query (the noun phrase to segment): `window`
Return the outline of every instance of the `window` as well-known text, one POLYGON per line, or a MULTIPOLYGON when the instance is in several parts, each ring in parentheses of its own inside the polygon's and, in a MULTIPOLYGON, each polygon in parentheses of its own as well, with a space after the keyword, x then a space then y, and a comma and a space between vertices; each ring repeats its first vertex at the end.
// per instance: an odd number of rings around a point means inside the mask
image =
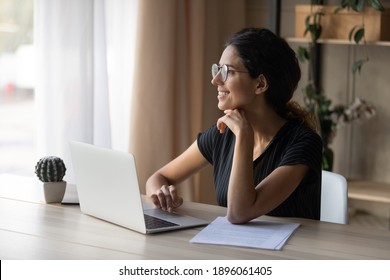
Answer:
POLYGON ((33 51, 33 9, 34 1, 30 0, 0 0, 0 174, 7 173, 22 175, 31 175, 35 164, 34 131, 34 81, 33 60, 34 56, 33 51))
MULTIPOLYGON (((78 133, 90 130, 91 126, 85 121, 90 116, 85 114, 75 115, 76 106, 80 113, 87 111, 82 107, 93 103, 84 96, 82 102, 69 96, 69 88, 73 94, 76 87, 83 94, 86 88, 95 94, 104 87, 97 86, 92 87, 84 74, 105 75, 104 79, 99 76, 91 81, 107 81, 109 101, 103 100, 104 109, 109 111, 110 130, 105 135, 110 135, 113 149, 127 150, 129 134, 129 114, 131 98, 135 30, 136 22, 137 1, 66 1, 0 0, 0 174, 11 174, 29 176, 34 176, 34 167, 40 156, 51 155, 64 156, 67 141, 71 139, 83 141, 78 133), (50 102, 54 102, 64 97, 68 103, 75 105, 71 113, 76 119, 69 120, 60 109, 58 113, 50 102), (86 47, 94 49, 100 64, 96 63, 90 64, 88 58, 79 62, 80 53, 87 51, 86 47), (68 44, 58 44, 58 37, 71 45, 75 49, 69 48, 68 44), (43 61, 38 61, 40 55, 45 55, 54 54, 43 61), (60 122, 51 117, 56 116, 62 113, 60 122), (49 126, 43 122, 49 119, 54 121, 49 126), (43 69, 48 71, 33 75, 43 69), (57 137, 52 141, 47 141, 51 137, 57 137), (34 19, 34 12, 40 16, 34 19), (38 33, 46 36, 38 37, 38 33), (75 17, 70 21, 69 16, 75 17), (54 143, 54 147, 47 145, 54 143), (99 68, 101 72, 95 72, 99 68)), ((103 125, 97 121, 97 131, 103 125)), ((70 157, 66 155, 67 164, 70 164, 70 157)))

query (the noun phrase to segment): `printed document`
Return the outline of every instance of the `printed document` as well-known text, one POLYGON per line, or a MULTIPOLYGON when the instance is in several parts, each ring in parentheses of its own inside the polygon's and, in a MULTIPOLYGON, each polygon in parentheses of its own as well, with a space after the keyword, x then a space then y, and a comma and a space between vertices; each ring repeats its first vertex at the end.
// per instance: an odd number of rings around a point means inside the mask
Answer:
POLYGON ((190 242, 197 243, 225 245, 276 250, 281 250, 284 245, 293 232, 301 225, 297 223, 286 223, 263 220, 253 220, 243 225, 231 224, 226 217, 218 217, 194 237, 190 242))

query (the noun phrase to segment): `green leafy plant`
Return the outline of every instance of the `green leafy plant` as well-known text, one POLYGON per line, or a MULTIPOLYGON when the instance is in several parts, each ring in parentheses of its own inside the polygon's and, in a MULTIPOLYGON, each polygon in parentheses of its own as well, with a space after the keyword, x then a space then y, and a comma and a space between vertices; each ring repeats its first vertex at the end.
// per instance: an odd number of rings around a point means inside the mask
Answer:
MULTIPOLYGON (((356 44, 363 44, 365 47, 365 57, 355 60, 352 65, 352 73, 360 73, 362 68, 363 64, 369 61, 366 38, 365 37, 365 15, 364 10, 367 8, 371 8, 377 11, 383 12, 385 8, 380 0, 340 0, 340 4, 333 12, 338 13, 343 10, 352 10, 361 14, 362 19, 360 24, 355 26, 350 30, 348 35, 349 41, 353 42, 356 44)), ((311 14, 305 18, 305 28, 304 37, 308 33, 310 34, 311 42, 312 44, 316 44, 321 35, 322 31, 321 19, 325 15, 320 8, 322 1, 318 0, 311 0, 311 14)), ((298 54, 301 60, 310 60, 310 53, 308 49, 304 47, 299 47, 298 54)))
POLYGON ((62 159, 58 157, 53 156, 49 156, 47 157, 41 158, 37 163, 35 167, 35 172, 40 181, 45 182, 61 182, 66 172, 66 168, 64 163, 62 159))
POLYGON ((335 11, 336 13, 340 11, 345 9, 352 10, 356 12, 361 13, 362 17, 361 24, 353 27, 350 31, 348 37, 350 42, 354 42, 357 44, 363 43, 365 47, 365 57, 357 60, 353 62, 352 69, 353 74, 357 72, 360 73, 363 64, 369 61, 369 58, 366 46, 367 42, 365 36, 365 15, 364 11, 368 6, 378 11, 383 12, 385 9, 383 5, 380 0, 341 0, 340 5, 335 11))

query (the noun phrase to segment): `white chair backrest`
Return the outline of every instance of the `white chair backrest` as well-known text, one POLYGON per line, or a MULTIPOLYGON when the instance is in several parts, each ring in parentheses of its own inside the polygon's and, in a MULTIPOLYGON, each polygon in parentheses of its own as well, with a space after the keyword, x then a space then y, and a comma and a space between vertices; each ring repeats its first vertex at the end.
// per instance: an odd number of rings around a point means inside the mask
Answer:
POLYGON ((322 181, 321 204, 321 211, 320 220, 323 221, 344 224, 348 224, 348 191, 347 182, 344 176, 336 173, 322 170, 322 181))

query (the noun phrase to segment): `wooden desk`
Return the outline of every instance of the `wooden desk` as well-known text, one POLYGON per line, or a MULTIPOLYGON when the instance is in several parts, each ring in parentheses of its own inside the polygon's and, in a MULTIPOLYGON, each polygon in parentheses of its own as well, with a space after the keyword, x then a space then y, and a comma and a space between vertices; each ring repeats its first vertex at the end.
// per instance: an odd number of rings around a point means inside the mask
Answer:
MULTIPOLYGON (((205 259, 317 259, 390 259, 390 233, 386 230, 379 230, 301 219, 288 219, 267 217, 263 219, 300 223, 301 225, 287 242, 282 251, 275 251, 212 245, 193 244, 188 241, 199 232, 202 228, 195 228, 146 236, 83 214, 77 205, 45 204, 41 202, 17 197, 10 198, 4 195, 6 188, 0 180, 0 259, 140 259, 176 259, 180 260, 205 259)), ((226 209, 221 207, 197 203, 187 202, 180 209, 181 213, 188 214, 211 221, 216 217, 226 215, 226 209)))

